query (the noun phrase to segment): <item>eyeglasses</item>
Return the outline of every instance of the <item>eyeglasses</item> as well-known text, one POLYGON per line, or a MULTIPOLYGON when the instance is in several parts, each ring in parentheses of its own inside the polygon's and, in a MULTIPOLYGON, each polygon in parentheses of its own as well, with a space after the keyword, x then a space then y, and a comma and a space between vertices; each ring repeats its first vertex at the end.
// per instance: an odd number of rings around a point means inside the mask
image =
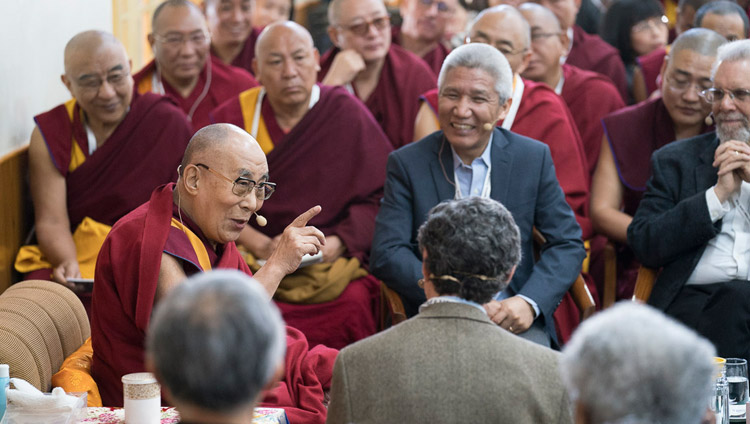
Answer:
POLYGON ((713 104, 717 103, 721 103, 726 95, 737 104, 741 103, 746 105, 750 100, 750 90, 748 89, 740 88, 732 90, 726 90, 718 88, 710 88, 700 92, 700 95, 708 102, 713 104))
POLYGON ((237 196, 244 197, 254 189, 256 197, 261 200, 268 200, 276 189, 276 183, 264 182, 257 183, 256 181, 240 176, 234 181, 227 177, 210 168, 206 165, 201 163, 196 163, 195 166, 204 168, 208 171, 217 176, 233 184, 232 192, 237 196))
POLYGON ((341 25, 340 27, 353 33, 359 36, 363 36, 367 34, 370 30, 371 25, 378 30, 383 30, 390 27, 390 19, 387 15, 382 17, 379 17, 369 21, 362 22, 357 24, 349 25, 341 25))
POLYGON ((189 42, 194 45, 201 46, 207 44, 209 37, 205 32, 199 31, 187 35, 176 33, 171 33, 164 36, 154 35, 154 38, 168 47, 175 48, 181 47, 184 43, 189 42))
POLYGON ((124 71, 118 71, 108 75, 104 78, 96 75, 87 75, 78 80, 76 83, 86 94, 91 95, 98 94, 98 93, 105 81, 111 86, 116 89, 127 86, 129 74, 124 71))
POLYGON ((515 55, 524 53, 529 50, 526 48, 521 48, 514 50, 507 45, 507 41, 503 40, 494 41, 490 40, 487 36, 478 34, 473 37, 467 37, 466 40, 467 43, 479 43, 491 45, 504 55, 507 56, 515 55))
POLYGON ((705 78, 702 84, 698 79, 694 80, 683 76, 679 78, 669 74, 664 76, 664 81, 669 89, 676 92, 683 92, 689 89, 694 86, 699 95, 704 91, 710 89, 711 81, 705 78))
POLYGON ((532 33, 531 36, 531 42, 538 42, 551 37, 560 35, 560 32, 553 32, 549 33, 532 33))
POLYGON ((430 0, 420 0, 420 4, 428 8, 435 4, 437 5, 437 11, 443 13, 447 13, 452 12, 452 10, 448 5, 448 4, 442 1, 430 0))
POLYGON ((663 15, 660 17, 653 17, 646 20, 640 22, 631 27, 632 32, 643 32, 649 30, 659 30, 664 27, 668 24, 668 18, 663 15))

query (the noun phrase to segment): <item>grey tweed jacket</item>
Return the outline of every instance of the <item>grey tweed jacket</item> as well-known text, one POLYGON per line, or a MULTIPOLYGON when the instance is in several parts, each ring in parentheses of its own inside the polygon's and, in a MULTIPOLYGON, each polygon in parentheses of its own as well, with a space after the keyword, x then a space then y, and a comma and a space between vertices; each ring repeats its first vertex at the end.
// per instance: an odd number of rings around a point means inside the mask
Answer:
POLYGON ((335 364, 327 423, 537 423, 572 423, 569 401, 559 376, 557 352, 526 341, 493 324, 484 313, 471 305, 456 303, 439 303, 427 306, 419 315, 390 329, 347 347, 340 352, 335 364))

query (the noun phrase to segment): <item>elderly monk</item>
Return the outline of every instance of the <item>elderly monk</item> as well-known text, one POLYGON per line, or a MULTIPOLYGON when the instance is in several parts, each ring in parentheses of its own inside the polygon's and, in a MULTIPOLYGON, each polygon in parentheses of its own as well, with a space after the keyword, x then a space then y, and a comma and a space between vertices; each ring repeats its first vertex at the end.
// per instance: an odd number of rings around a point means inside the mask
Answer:
MULTIPOLYGON (((94 352, 92 371, 105 405, 121 405, 123 393, 120 378, 125 374, 144 370, 144 338, 154 306, 189 275, 217 268, 237 269, 250 275, 250 271, 234 243, 251 217, 274 191, 265 157, 258 144, 243 130, 232 125, 209 125, 194 135, 184 155, 176 184, 163 185, 154 190, 149 201, 127 215, 114 226, 102 248, 96 270, 92 325, 92 341, 94 352)), ((331 376, 330 364, 336 352, 323 347, 308 353, 306 340, 300 332, 289 327, 287 333, 286 374, 280 385, 266 395, 264 404, 286 408, 291 422, 322 422, 325 417, 323 391, 331 376)), ((284 231, 264 267, 255 274, 255 279, 262 284, 270 298, 283 277, 297 268, 303 254, 315 254, 325 245, 325 239, 321 231, 305 224, 322 209, 316 205, 296 218, 284 231)))
POLYGON ((508 288, 497 294, 487 307, 492 320, 510 331, 541 344, 550 345, 556 338, 553 314, 560 301, 581 270, 581 262, 585 256, 580 229, 558 183, 548 146, 491 124, 506 117, 511 105, 513 75, 505 57, 493 47, 479 42, 458 47, 451 52, 444 63, 439 80, 439 117, 441 130, 419 141, 398 150, 389 156, 384 197, 377 218, 370 265, 372 272, 401 295, 410 314, 414 314, 418 306, 426 300, 416 281, 422 277, 422 255, 416 244, 417 230, 433 206, 447 199, 475 196, 490 197, 507 206, 520 229, 522 240, 522 259, 508 288), (534 226, 548 239, 538 262, 534 263, 532 230, 534 226))
POLYGON ((436 75, 438 75, 444 59, 450 51, 446 34, 446 30, 449 23, 459 6, 457 0, 402 0, 399 6, 402 22, 401 26, 392 26, 392 42, 422 58, 433 71, 436 75))
POLYGON ((581 0, 534 0, 535 3, 539 3, 553 12, 558 19, 569 40, 568 53, 565 63, 587 70, 602 74, 609 78, 615 85, 620 93, 623 100, 627 99, 627 83, 624 65, 617 50, 599 37, 598 35, 586 33, 581 27, 575 24, 576 18, 581 5, 581 0))
POLYGON ((268 226, 246 229, 239 241, 257 258, 266 259, 273 250, 284 224, 302 212, 301 205, 319 203, 324 210, 311 222, 326 235, 326 244, 323 248, 323 264, 310 265, 284 279, 276 296, 286 322, 304 332, 311 344, 321 343, 339 349, 377 331, 372 299, 379 294, 377 281, 359 266, 366 263, 372 240, 375 217, 382 192, 387 155, 392 149, 387 138, 365 107, 343 88, 317 85, 318 53, 307 30, 296 23, 288 21, 269 25, 258 38, 254 68, 263 86, 249 90, 221 106, 213 115, 216 122, 229 122, 242 127, 257 139, 266 154, 275 179, 285 189, 265 206, 268 226), (308 183, 298 183, 302 174, 314 176, 308 183), (335 189, 344 182, 346 189, 335 189))
MULTIPOLYGON (((480 13, 470 27, 467 42, 478 42, 492 45, 505 55, 514 74, 512 101, 509 112, 497 125, 514 132, 546 143, 550 148, 560 184, 582 230, 584 238, 588 239, 593 233, 589 218, 588 206, 589 198, 589 180, 584 149, 574 121, 563 99, 545 84, 522 79, 520 73, 524 71, 531 60, 530 41, 531 37, 529 25, 516 9, 506 4, 487 9, 480 13)), ((438 129, 438 89, 424 94, 416 125, 415 137, 424 138, 438 129)))
POLYGON ((202 4, 211 36, 211 54, 226 64, 242 68, 252 73, 252 62, 255 55, 255 42, 261 30, 253 28, 252 19, 254 12, 255 0, 204 0, 202 4))
POLYGON ((606 136, 602 140, 601 152, 592 185, 592 219, 596 230, 618 244, 618 297, 623 299, 632 297, 638 265, 627 245, 626 232, 646 188, 646 183, 651 176, 650 157, 655 150, 673 141, 698 135, 708 130, 704 120, 710 111, 710 106, 699 97, 700 91, 711 87, 711 67, 719 46, 727 41, 712 30, 695 28, 681 34, 674 42, 661 71, 664 76, 661 96, 618 111, 602 119, 606 136))
POLYGON ((77 33, 66 45, 64 57, 65 71, 61 78, 73 97, 70 101, 36 117, 29 148, 30 186, 34 204, 38 247, 23 247, 17 259, 16 268, 23 273, 34 271, 28 278, 52 279, 66 284, 68 278, 93 278, 96 256, 111 224, 148 199, 154 187, 175 180, 180 157, 178 152, 184 150, 190 137, 190 127, 182 112, 169 100, 153 94, 134 94, 130 65, 124 48, 111 34, 97 31, 77 33))
POLYGON ((366 105, 396 149, 413 141, 414 123, 419 106, 418 98, 420 94, 435 87, 436 79, 429 67, 417 56, 391 43, 390 21, 383 0, 332 0, 329 6, 329 36, 334 45, 321 59, 321 71, 318 77, 325 85, 344 86, 366 105))
MULTIPOLYGON (((731 1, 708 1, 704 0, 700 2, 692 2, 698 11, 694 15, 694 26, 715 31, 730 41, 747 38, 750 26, 746 12, 738 5, 731 1)), ((634 73, 634 94, 639 101, 644 100, 649 96, 658 95, 659 88, 661 76, 660 71, 670 46, 665 47, 638 58, 638 66, 634 73)), ((689 3, 684 5, 689 8, 689 3)))
POLYGON ((560 59, 567 52, 568 40, 567 35, 563 32, 556 17, 549 9, 535 3, 525 3, 519 9, 531 27, 531 60, 522 74, 524 78, 543 83, 554 89, 557 94, 562 96, 571 112, 582 140, 586 157, 589 177, 593 176, 600 149, 603 132, 601 121, 603 117, 625 106, 616 88, 608 78, 594 72, 584 70, 569 64, 561 64, 560 59))
POLYGON ((152 32, 148 36, 148 40, 154 53, 155 58, 133 77, 139 93, 151 92, 169 96, 182 108, 195 130, 202 128, 210 123, 209 112, 220 104, 247 89, 256 86, 257 82, 247 71, 226 65, 216 58, 209 55, 209 35, 200 9, 188 0, 167 0, 159 5, 154 12, 152 22, 152 32))

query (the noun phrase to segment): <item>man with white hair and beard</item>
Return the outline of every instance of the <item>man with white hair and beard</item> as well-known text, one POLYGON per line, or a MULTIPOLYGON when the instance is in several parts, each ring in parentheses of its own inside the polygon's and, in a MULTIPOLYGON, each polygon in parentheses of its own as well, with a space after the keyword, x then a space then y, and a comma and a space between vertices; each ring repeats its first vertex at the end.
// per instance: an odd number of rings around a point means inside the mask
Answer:
POLYGON ((640 262, 646 266, 662 269, 648 302, 695 329, 714 343, 720 356, 750 358, 750 280, 750 139, 750 39, 730 43, 720 47, 712 71, 713 87, 701 92, 701 96, 711 105, 717 131, 670 144, 655 152, 652 158, 653 176, 628 231, 628 241, 640 262))

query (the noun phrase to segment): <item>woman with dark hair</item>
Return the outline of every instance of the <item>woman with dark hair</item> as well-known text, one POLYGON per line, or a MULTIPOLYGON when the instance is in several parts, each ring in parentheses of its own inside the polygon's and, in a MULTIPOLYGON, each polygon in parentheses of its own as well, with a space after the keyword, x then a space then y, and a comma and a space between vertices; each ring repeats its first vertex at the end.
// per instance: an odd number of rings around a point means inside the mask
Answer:
POLYGON ((632 92, 632 77, 637 57, 649 53, 654 50, 664 47, 668 40, 668 22, 661 5, 657 0, 617 0, 610 6, 601 23, 600 34, 603 39, 619 50, 622 59, 625 65, 628 85, 629 99, 628 103, 633 103, 632 92))

